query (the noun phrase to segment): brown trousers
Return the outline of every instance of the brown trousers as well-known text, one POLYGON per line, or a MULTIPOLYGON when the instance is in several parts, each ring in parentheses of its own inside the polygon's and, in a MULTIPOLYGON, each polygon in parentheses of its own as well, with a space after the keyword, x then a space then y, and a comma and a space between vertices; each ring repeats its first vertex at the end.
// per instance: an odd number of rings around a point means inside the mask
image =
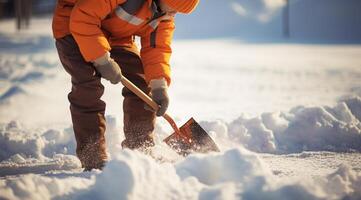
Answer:
MULTIPOLYGON (((100 99, 104 91, 104 87, 101 83, 101 78, 92 64, 84 60, 76 43, 72 36, 69 35, 55 41, 61 63, 67 72, 71 75, 72 89, 68 96, 74 132, 77 144, 76 153, 84 168, 101 168, 104 164, 107 158, 105 140, 105 134, 106 124, 104 115, 106 104, 100 99)), ((125 139, 122 143, 123 148, 138 149, 146 148, 154 145, 153 138, 153 133, 155 121, 155 113, 144 109, 144 102, 127 88, 123 88, 122 94, 124 97, 123 105, 124 119, 124 129, 125 139)), ((142 62, 138 54, 121 47, 114 47, 111 52, 111 57, 118 63, 121 68, 123 75, 131 81, 148 95, 150 91, 144 79, 144 74, 142 62)))

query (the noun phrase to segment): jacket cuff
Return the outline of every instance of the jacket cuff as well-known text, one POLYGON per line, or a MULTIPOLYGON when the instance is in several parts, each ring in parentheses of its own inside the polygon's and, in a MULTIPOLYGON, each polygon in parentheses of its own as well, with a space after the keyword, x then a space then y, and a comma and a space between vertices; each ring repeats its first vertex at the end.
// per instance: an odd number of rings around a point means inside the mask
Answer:
POLYGON ((104 55, 98 58, 93 61, 92 61, 95 66, 101 66, 106 64, 110 62, 108 61, 112 58, 110 58, 110 53, 108 52, 107 51, 104 55))
POLYGON ((157 89, 166 89, 168 88, 167 84, 167 80, 166 82, 165 78, 162 78, 158 79, 152 79, 149 84, 149 86, 152 90, 157 89))

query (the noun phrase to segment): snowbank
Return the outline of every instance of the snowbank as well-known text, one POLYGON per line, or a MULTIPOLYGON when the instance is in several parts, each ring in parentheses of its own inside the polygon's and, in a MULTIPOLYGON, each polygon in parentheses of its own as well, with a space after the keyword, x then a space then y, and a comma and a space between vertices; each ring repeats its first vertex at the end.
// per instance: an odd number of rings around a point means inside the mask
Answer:
MULTIPOLYGON (((270 153, 290 153, 306 151, 332 151, 339 152, 354 151, 361 152, 361 98, 357 96, 340 101, 335 107, 306 107, 300 106, 292 109, 286 113, 264 113, 258 117, 250 118, 245 116, 241 116, 230 123, 226 123, 221 121, 199 122, 205 129, 216 141, 223 150, 241 145, 252 151, 270 153)), ((23 127, 19 122, 13 121, 6 124, 0 124, 0 161, 6 160, 15 155, 25 158, 32 158, 40 160, 51 158, 55 155, 60 154, 67 154, 74 155, 76 145, 72 128, 61 130, 50 129, 44 130, 34 130, 23 127)), ((108 125, 107 134, 108 149, 111 155, 114 155, 122 149, 120 144, 123 139, 121 121, 116 116, 108 116, 107 121, 108 125)), ((160 146, 162 142, 162 138, 168 135, 168 126, 166 123, 159 124, 156 130, 158 134, 157 142, 160 146)))
POLYGON ((0 176, 4 176, 29 173, 44 173, 53 170, 66 170, 77 169, 81 167, 79 160, 74 156, 75 148, 75 142, 73 132, 68 129, 61 131, 51 129, 44 131, 27 129, 18 122, 13 121, 7 124, 0 124, 0 176))
POLYGON ((0 199, 23 200, 31 200, 35 199, 39 200, 46 199, 53 199, 54 197, 65 196, 70 193, 89 187, 93 181, 86 178, 78 177, 72 177, 62 178, 41 176, 33 174, 28 174, 21 177, 17 179, 9 179, 0 181, 0 199))
MULTIPOLYGON (((342 100, 334 107, 297 107, 292 109, 287 113, 264 113, 260 117, 250 118, 242 116, 230 123, 219 121, 201 122, 202 126, 210 133, 222 148, 224 152, 205 155, 192 155, 184 159, 179 157, 168 162, 163 160, 159 162, 150 157, 134 151, 121 150, 120 143, 123 138, 119 118, 112 116, 107 117, 108 128, 107 133, 108 147, 112 159, 102 172, 79 173, 80 163, 74 155, 75 145, 73 133, 70 128, 63 130, 46 129, 42 130, 29 129, 14 121, 9 123, 0 125, 0 154, 1 158, 0 169, 0 175, 9 177, 0 181, 0 198, 13 199, 110 199, 118 198, 143 199, 292 199, 296 197, 300 199, 359 199, 361 195, 361 174, 354 171, 351 166, 342 165, 330 175, 308 180, 304 179, 291 180, 287 179, 279 179, 275 174, 257 155, 242 147, 261 152, 286 153, 307 150, 323 150, 344 151, 353 150, 360 151, 360 116, 361 98, 356 96, 342 100), (8 175, 16 175, 27 174, 12 178, 8 175), (64 169, 68 172, 58 174, 64 169)), ((158 124, 157 129, 160 136, 164 136, 168 133, 163 128, 167 124, 158 124)), ((166 149, 160 144, 156 155, 166 157, 166 149)), ((157 143, 161 143, 161 138, 157 138, 157 143)))
POLYGON ((5 124, 0 125, 0 144, 2 148, 0 150, 0 162, 11 157, 11 156, 19 154, 20 155, 29 158, 35 158, 41 160, 47 157, 51 157, 58 153, 65 154, 74 154, 75 150, 75 142, 73 134, 68 128, 63 131, 53 130, 47 130, 43 132, 35 130, 29 130, 23 127, 17 121, 12 121, 11 123, 5 124))
POLYGON ((222 153, 217 153, 206 155, 193 155, 186 158, 173 165, 169 163, 164 163, 160 164, 149 157, 137 152, 127 151, 123 151, 116 156, 106 167, 102 173, 95 175, 95 184, 88 189, 82 191, 80 195, 76 195, 78 199, 87 199, 97 197, 104 199, 112 199, 115 197, 122 199, 229 199, 293 199, 297 197, 300 199, 318 199, 322 198, 331 199, 340 199, 344 197, 356 198, 360 196, 361 190, 359 186, 361 182, 361 174, 356 173, 348 166, 340 166, 339 169, 327 177, 323 178, 316 182, 299 181, 289 182, 281 182, 272 174, 264 163, 259 159, 257 155, 243 148, 235 148, 222 153), (334 192, 331 188, 337 188, 334 192))
POLYGON ((69 176, 62 177, 56 176, 52 177, 40 176, 31 174, 15 179, 0 181, 0 198, 23 199, 48 199, 52 198, 59 199, 125 199, 295 199, 340 199, 344 198, 355 199, 359 198, 361 193, 361 174, 356 173, 347 166, 340 166, 338 170, 327 177, 323 177, 316 181, 284 181, 277 180, 275 177, 256 155, 243 148, 235 148, 222 153, 203 155, 193 155, 175 164, 167 163, 159 163, 149 157, 138 152, 125 150, 120 152, 108 163, 103 172, 84 173, 79 177, 69 176))
POLYGON ((247 148, 256 152, 279 153, 287 153, 300 152, 309 150, 314 151, 321 151, 325 150, 330 151, 354 151, 361 152, 361 98, 357 96, 339 102, 335 107, 307 107, 301 106, 293 108, 287 113, 263 113, 261 116, 253 118, 242 116, 230 123, 220 122, 203 122, 202 125, 207 131, 217 133, 212 134, 219 143, 225 143, 225 146, 230 141, 243 144, 247 148))

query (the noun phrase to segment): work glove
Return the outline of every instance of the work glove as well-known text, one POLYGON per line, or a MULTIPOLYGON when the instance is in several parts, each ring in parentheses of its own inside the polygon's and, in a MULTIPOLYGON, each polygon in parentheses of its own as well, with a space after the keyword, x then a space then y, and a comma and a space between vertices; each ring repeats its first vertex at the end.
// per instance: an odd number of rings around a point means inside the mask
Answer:
POLYGON ((168 88, 166 80, 163 78, 159 79, 155 79, 151 80, 149 86, 151 89, 151 98, 160 106, 156 114, 158 116, 162 116, 165 114, 169 104, 169 97, 167 91, 168 88))
POLYGON ((104 79, 109 80, 112 84, 116 84, 120 82, 122 77, 121 69, 120 68, 118 64, 110 57, 109 53, 106 53, 105 55, 97 59, 93 62, 96 69, 101 75, 104 79))

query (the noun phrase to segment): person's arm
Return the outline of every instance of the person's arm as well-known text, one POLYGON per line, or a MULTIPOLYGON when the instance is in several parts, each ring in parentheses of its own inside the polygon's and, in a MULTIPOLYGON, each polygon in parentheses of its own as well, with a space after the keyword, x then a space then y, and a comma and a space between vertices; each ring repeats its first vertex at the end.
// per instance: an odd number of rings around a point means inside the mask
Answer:
POLYGON ((169 19, 171 20, 161 21, 156 29, 150 34, 142 37, 141 40, 142 45, 141 52, 141 56, 144 67, 145 76, 148 84, 151 89, 151 97, 160 107, 157 112, 157 116, 163 116, 168 108, 169 102, 169 97, 167 92, 168 86, 171 81, 170 68, 170 64, 169 64, 172 51, 171 48, 171 43, 175 27, 173 18, 169 19))
POLYGON ((169 86, 171 81, 170 68, 170 64, 169 64, 172 51, 171 47, 171 43, 173 38, 173 34, 175 29, 174 19, 172 18, 168 20, 161 21, 156 29, 151 33, 147 35, 141 37, 141 56, 144 67, 144 71, 147 83, 149 84, 151 80, 160 79, 164 78, 169 86))
POLYGON ((85 60, 89 62, 105 56, 110 50, 110 46, 108 41, 101 29, 101 21, 109 14, 114 10, 116 6, 120 4, 125 2, 127 0, 78 0, 72 11, 70 19, 70 31, 76 41, 85 60))

